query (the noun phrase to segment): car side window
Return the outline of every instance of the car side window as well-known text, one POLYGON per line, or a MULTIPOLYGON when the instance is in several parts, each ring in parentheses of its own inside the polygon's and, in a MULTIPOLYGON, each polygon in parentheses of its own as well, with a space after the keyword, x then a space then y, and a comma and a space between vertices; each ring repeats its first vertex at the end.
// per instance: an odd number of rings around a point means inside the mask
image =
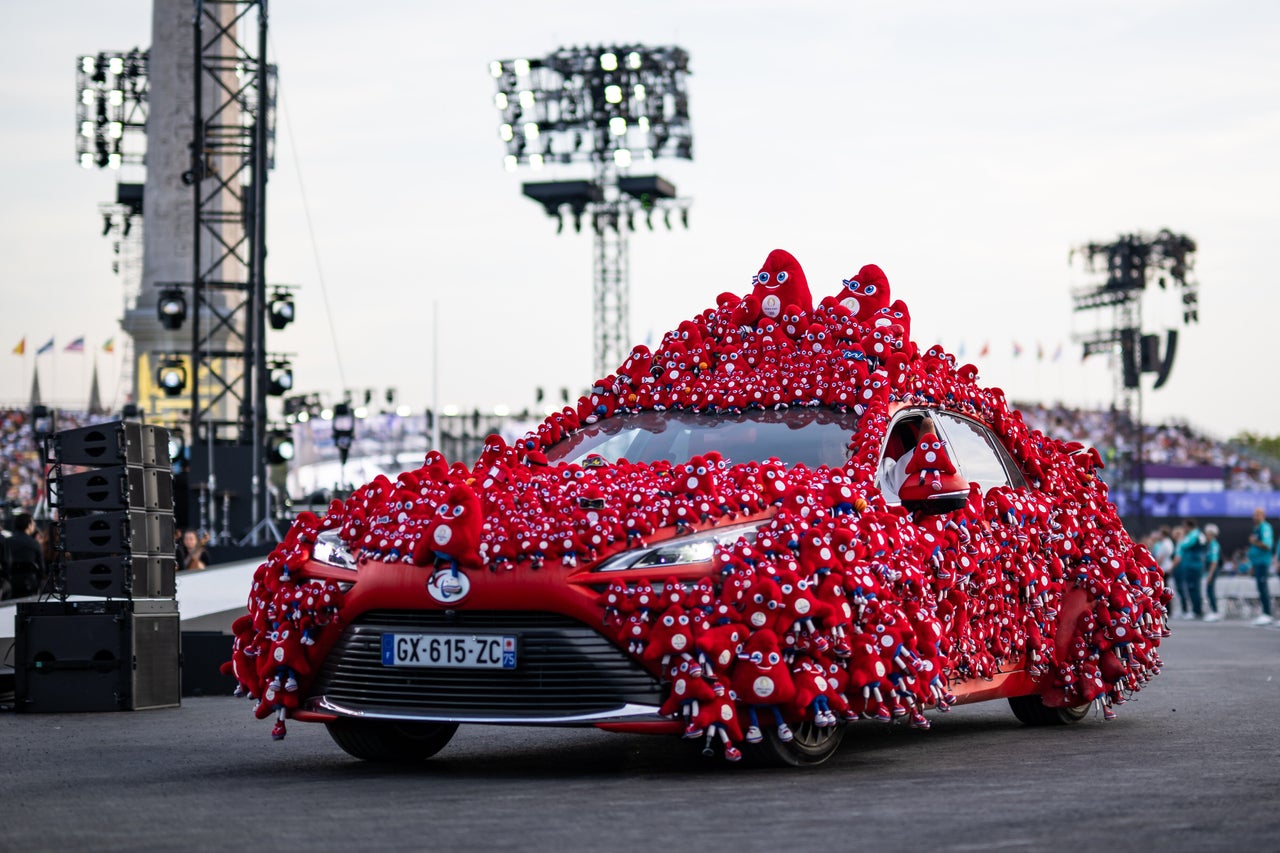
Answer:
POLYGON ((915 448, 919 431, 925 417, 932 413, 913 410, 902 415, 895 421, 890 430, 883 450, 877 476, 878 486, 887 501, 894 503, 898 501, 897 492, 905 478, 906 454, 915 448))
POLYGON ((983 493, 993 487, 1007 485, 1016 488, 1025 488, 1026 484, 1023 476, 1012 458, 994 433, 983 425, 968 419, 942 412, 936 412, 934 416, 935 424, 943 433, 951 452, 952 459, 962 476, 969 481, 978 483, 983 493))

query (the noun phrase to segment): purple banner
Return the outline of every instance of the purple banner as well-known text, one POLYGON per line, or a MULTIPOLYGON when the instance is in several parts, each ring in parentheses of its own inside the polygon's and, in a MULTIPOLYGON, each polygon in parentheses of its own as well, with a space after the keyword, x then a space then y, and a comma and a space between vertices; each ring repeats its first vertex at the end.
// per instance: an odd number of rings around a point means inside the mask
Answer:
MULTIPOLYGON (((1146 493, 1144 503, 1145 514, 1154 517, 1250 517, 1256 507, 1262 506, 1268 517, 1280 517, 1280 491, 1225 491, 1219 492, 1167 493, 1146 493)), ((1135 510, 1133 496, 1113 489, 1109 495, 1122 515, 1132 514, 1135 510)))
POLYGON ((1204 465, 1183 465, 1147 464, 1142 466, 1146 479, 1201 480, 1224 481, 1226 476, 1227 469, 1222 466, 1204 465))

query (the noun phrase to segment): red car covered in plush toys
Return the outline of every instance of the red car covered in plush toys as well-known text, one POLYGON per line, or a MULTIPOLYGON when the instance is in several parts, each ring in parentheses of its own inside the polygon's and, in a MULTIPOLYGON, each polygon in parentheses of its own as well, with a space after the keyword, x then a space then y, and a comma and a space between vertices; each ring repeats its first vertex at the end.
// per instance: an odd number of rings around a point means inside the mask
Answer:
POLYGON ((228 667, 281 739, 288 719, 324 723, 343 750, 367 760, 418 761, 442 749, 460 724, 580 725, 621 732, 664 733, 697 741, 707 755, 801 765, 829 758, 850 723, 867 719, 929 729, 929 715, 962 703, 1006 697, 1018 718, 1028 724, 1074 723, 1094 708, 1104 719, 1159 670, 1169 595, 1150 553, 1130 539, 1107 496, 1096 451, 1030 430, 999 389, 979 386, 976 371, 937 346, 921 351, 910 338, 910 313, 878 267, 869 264, 815 304, 801 266, 785 250, 770 252, 746 295, 730 293, 668 334, 654 351, 638 345, 614 374, 512 446, 494 435, 470 466, 431 451, 417 470, 373 480, 320 514, 302 513, 256 574, 228 667))

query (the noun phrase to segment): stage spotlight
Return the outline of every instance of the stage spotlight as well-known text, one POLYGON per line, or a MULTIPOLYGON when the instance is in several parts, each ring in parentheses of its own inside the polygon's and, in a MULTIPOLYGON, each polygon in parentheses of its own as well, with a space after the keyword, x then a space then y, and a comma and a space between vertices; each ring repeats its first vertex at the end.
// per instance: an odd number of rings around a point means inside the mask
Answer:
POLYGON ((157 304, 158 319, 162 327, 168 330, 176 330, 182 327, 187 315, 187 301, 183 290, 176 286, 167 286, 161 289, 157 304))
POLYGON ((283 429, 271 430, 267 437, 267 457, 270 464, 283 464, 293 461, 295 453, 295 448, 291 433, 283 429))
POLYGON ((284 361, 275 361, 268 365, 269 372, 267 393, 271 396, 283 396, 293 389, 293 376, 290 362, 284 361))
POLYGON ((285 290, 276 290, 267 304, 268 314, 268 320, 271 327, 276 330, 282 330, 295 320, 295 305, 292 296, 285 290))
POLYGON ((355 417, 349 404, 343 401, 335 405, 333 411, 332 428, 335 445, 339 451, 341 462, 345 464, 354 439, 355 425, 355 417))
POLYGON ((41 404, 37 404, 32 407, 31 418, 33 437, 37 447, 42 448, 55 432, 55 421, 53 409, 41 404))
POLYGON ((157 382, 167 397, 177 397, 184 392, 188 377, 187 369, 182 360, 176 357, 168 357, 160 365, 157 370, 157 382))

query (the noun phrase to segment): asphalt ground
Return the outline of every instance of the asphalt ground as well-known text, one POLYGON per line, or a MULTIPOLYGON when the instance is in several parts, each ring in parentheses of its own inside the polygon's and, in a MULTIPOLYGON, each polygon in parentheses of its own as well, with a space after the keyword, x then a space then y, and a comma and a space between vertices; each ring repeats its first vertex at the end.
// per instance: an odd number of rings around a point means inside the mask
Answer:
POLYGON ((1280 850, 1280 631, 1233 623, 1178 623, 1162 649, 1166 669, 1109 723, 1094 715, 1075 726, 1037 729, 1020 726, 1002 700, 935 714, 931 732, 869 722, 854 724, 838 754, 819 768, 762 770, 702 758, 690 744, 671 737, 615 735, 589 730, 465 726, 435 759, 414 768, 377 766, 350 758, 331 742, 323 726, 293 723, 284 742, 269 739, 270 721, 254 720, 249 701, 223 697, 185 699, 178 709, 90 714, 0 714, 0 849, 7 850, 499 850, 872 850, 877 851, 1062 850, 1145 851, 1280 850))

